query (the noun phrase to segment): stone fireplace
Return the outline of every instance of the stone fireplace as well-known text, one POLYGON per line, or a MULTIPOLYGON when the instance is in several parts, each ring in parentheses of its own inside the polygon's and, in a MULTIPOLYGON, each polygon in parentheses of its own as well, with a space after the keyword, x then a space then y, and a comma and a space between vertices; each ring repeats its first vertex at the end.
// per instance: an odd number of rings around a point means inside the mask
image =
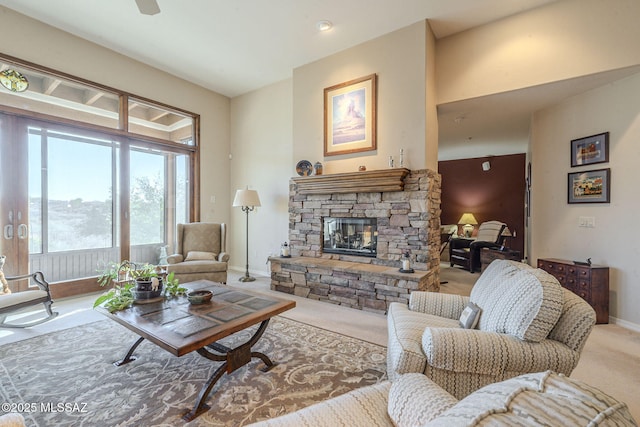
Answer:
POLYGON ((326 216, 322 218, 322 252, 325 253, 351 255, 367 257, 376 257, 377 251, 377 218, 361 218, 339 217, 326 216))
POLYGON ((289 240, 292 259, 271 258, 272 289, 284 292, 359 308, 384 312, 391 301, 407 302, 411 290, 439 290, 440 208, 440 177, 435 171, 394 168, 393 169, 292 178, 290 182, 289 207, 289 240), (409 252, 415 273, 400 273, 401 258, 405 252, 409 252), (363 249, 369 250, 374 245, 376 250, 363 257, 363 249), (326 218, 340 219, 340 223, 333 221, 326 218))

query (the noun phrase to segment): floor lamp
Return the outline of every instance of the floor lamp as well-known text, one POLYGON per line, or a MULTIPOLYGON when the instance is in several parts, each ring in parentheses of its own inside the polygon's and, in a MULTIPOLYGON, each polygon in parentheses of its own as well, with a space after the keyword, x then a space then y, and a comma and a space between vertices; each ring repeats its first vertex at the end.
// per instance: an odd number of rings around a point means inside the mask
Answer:
POLYGON ((255 278, 249 275, 249 256, 248 241, 249 233, 248 224, 249 212, 254 210, 255 207, 261 206, 257 191, 247 189, 243 190, 237 190, 232 207, 241 207, 246 214, 246 269, 244 277, 239 278, 240 282, 248 282, 255 281, 255 278))

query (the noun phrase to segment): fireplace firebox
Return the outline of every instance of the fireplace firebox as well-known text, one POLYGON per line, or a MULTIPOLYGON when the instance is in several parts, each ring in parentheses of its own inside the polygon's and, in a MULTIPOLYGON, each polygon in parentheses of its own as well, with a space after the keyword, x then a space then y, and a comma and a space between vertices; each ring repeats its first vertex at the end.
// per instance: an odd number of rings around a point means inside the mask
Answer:
POLYGON ((355 218, 323 217, 323 252, 330 253, 371 257, 376 257, 377 253, 376 249, 377 245, 377 220, 374 218, 355 218))

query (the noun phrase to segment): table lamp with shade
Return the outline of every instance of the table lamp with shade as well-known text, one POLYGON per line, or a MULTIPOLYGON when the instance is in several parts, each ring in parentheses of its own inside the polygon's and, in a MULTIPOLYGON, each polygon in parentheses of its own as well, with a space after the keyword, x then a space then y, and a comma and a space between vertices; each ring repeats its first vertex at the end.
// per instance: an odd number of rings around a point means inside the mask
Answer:
POLYGON ((461 217, 458 222, 459 225, 463 225, 462 229, 465 237, 469 238, 473 234, 474 226, 478 224, 477 220, 472 213, 464 213, 461 217))
POLYGON ((248 239, 249 235, 248 222, 248 218, 249 212, 254 210, 255 207, 261 206, 258 194, 256 190, 249 190, 248 188, 243 190, 237 190, 232 206, 235 207, 241 207, 246 214, 246 269, 244 277, 239 278, 240 282, 248 282, 255 281, 255 278, 249 275, 249 262, 248 239))
POLYGON ((515 237, 515 229, 513 233, 509 229, 506 225, 501 235, 501 245, 500 250, 503 251, 508 248, 508 239, 515 237))

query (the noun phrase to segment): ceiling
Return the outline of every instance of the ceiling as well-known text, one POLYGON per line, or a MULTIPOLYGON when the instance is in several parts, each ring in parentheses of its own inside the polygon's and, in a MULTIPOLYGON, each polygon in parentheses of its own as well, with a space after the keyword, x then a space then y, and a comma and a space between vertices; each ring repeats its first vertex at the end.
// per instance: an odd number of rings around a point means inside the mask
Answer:
POLYGON ((268 0, 156 0, 162 12, 153 16, 140 14, 134 0, 0 0, 0 4, 21 13, 227 96, 233 97, 291 77, 293 69, 427 18, 431 20, 434 33, 439 38, 556 0, 268 0), (326 33, 317 32, 316 22, 329 19, 335 26, 326 33))
MULTIPOLYGON (((161 13, 152 16, 139 13, 135 0, 0 0, 0 4, 21 13, 224 95, 233 97, 291 77, 293 69, 422 20, 429 19, 436 37, 440 38, 558 0, 237 0, 157 0, 161 13), (327 19, 335 25, 330 31, 321 34, 316 28, 316 22, 327 19)), ((541 88, 542 92, 508 94, 467 101, 439 107, 441 125, 439 146, 472 141, 511 141, 515 138, 528 138, 529 117, 533 107, 554 102, 587 87, 570 82, 569 86, 541 88), (454 120, 462 115, 464 120, 454 120)), ((590 85, 608 80, 604 75, 590 85)))

